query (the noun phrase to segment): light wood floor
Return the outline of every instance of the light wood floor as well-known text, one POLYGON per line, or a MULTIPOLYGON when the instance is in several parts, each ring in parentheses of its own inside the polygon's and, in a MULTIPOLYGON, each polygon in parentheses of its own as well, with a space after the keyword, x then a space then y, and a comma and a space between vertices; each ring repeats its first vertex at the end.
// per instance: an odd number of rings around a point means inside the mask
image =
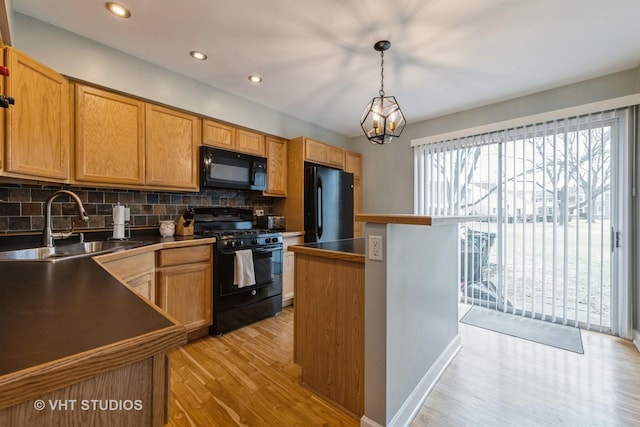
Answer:
MULTIPOLYGON (((459 324, 463 347, 433 390, 411 426, 640 426, 640 354, 630 342, 605 335, 582 331, 584 355, 568 352, 463 324, 459 324)), ((172 396, 170 426, 359 426, 359 421, 299 384, 300 368, 292 362, 293 309, 285 309, 281 314, 217 338, 206 337, 187 345, 171 354, 171 392, 172 396)))

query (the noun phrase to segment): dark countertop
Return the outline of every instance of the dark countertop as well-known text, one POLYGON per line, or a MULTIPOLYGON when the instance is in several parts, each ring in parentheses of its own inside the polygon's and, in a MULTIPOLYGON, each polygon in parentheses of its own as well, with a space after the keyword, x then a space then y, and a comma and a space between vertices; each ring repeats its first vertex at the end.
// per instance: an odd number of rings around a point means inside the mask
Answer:
POLYGON ((304 254, 347 261, 353 261, 361 263, 365 263, 365 238, 356 238, 354 239, 348 239, 319 243, 307 243, 300 245, 295 245, 289 246, 288 250, 295 253, 304 254))
POLYGON ((329 242, 315 243, 307 243, 301 246, 312 248, 331 251, 341 252, 364 255, 365 253, 365 238, 358 238, 354 239, 348 239, 329 242))
MULTIPOLYGON (((151 332, 174 326, 172 322, 112 276, 90 257, 51 262, 25 261, 0 261, 0 376, 132 338, 151 332)), ((144 238, 149 244, 162 243, 170 245, 199 239, 191 237, 162 238, 156 234, 144 238)), ((0 237, 0 248, 5 249, 15 244, 3 245, 4 239, 0 237)), ((20 239, 24 245, 25 239, 20 239)))
POLYGON ((109 274, 91 258, 81 258, 54 263, 46 262, 0 262, 0 334, 0 376, 137 336, 174 325, 171 321, 155 310, 109 274))

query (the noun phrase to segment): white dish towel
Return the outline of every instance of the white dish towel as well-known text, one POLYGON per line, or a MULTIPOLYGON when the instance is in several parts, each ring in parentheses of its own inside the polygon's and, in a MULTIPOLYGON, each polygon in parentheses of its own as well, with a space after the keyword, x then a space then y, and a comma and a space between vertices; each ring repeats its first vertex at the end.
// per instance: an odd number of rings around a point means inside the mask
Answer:
POLYGON ((243 250, 239 250, 235 252, 234 263, 234 282, 233 284, 240 288, 247 286, 256 285, 252 250, 248 249, 243 250))

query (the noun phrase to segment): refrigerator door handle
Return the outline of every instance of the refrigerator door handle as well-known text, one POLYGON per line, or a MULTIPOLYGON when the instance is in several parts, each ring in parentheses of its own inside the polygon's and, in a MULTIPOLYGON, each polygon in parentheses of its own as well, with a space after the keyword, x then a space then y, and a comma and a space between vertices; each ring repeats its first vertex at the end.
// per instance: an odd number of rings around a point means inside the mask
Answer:
POLYGON ((319 175, 317 178, 316 203, 316 209, 317 207, 316 216, 316 230, 317 238, 320 239, 323 233, 323 184, 322 179, 319 175))

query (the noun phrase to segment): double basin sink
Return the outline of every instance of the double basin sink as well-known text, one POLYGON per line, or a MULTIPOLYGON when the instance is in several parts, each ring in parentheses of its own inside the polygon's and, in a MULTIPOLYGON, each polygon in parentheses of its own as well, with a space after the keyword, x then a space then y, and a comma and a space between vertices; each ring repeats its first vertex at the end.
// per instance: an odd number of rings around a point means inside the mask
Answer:
POLYGON ((84 242, 66 244, 53 247, 41 247, 25 249, 5 251, 0 252, 0 261, 41 261, 52 262, 89 256, 93 256, 114 251, 128 249, 148 244, 150 242, 128 240, 124 241, 116 240, 102 240, 98 241, 84 242))

